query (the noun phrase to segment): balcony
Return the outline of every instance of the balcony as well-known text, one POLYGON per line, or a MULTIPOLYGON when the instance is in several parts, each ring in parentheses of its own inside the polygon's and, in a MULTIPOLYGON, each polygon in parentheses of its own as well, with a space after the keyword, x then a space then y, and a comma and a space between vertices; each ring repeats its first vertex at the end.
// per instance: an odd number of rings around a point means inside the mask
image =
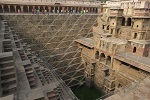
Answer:
POLYGON ((144 18, 142 17, 146 18, 150 18, 150 10, 146 8, 137 8, 135 9, 134 10, 133 17, 144 18))
POLYGON ((123 13, 123 9, 115 8, 111 8, 110 11, 110 16, 113 17, 122 17, 123 13))

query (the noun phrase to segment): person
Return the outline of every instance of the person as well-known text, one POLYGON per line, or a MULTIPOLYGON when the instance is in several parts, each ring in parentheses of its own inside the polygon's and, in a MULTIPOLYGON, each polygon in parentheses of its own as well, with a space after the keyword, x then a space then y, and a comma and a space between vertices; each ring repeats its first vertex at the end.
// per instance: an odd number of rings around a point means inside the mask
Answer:
POLYGON ((57 10, 57 13, 59 13, 59 10, 57 10))
POLYGON ((46 8, 44 12, 45 12, 46 15, 47 12, 46 8))
POLYGON ((39 15, 40 12, 38 8, 37 12, 39 15))
POLYGON ((20 9, 18 9, 18 14, 20 14, 20 9))
POLYGON ((61 8, 61 13, 63 13, 63 10, 61 8))
POLYGON ((86 11, 84 9, 83 11, 84 15, 86 11))
POLYGON ((55 12, 54 8, 53 10, 52 10, 54 14, 55 12))
POLYGON ((32 9, 32 14, 34 14, 34 9, 32 9))
POLYGON ((86 13, 88 13, 88 10, 86 10, 86 13))
POLYGON ((66 9, 65 8, 64 13, 66 13, 66 9))
POLYGON ((36 9, 34 9, 34 14, 36 14, 36 9))
POLYGON ((76 13, 76 10, 74 10, 74 13, 76 13))
POLYGON ((80 15, 81 14, 83 13, 81 9, 80 15))

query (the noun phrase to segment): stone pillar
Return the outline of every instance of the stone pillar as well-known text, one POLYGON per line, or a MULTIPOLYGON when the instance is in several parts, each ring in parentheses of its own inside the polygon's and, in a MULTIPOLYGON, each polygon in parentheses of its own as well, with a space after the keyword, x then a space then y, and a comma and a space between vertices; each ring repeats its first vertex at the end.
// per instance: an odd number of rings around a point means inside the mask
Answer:
POLYGON ((68 6, 67 9, 67 13, 69 9, 69 8, 68 6))
POLYGON ((19 12, 23 12, 23 6, 20 6, 21 10, 20 8, 21 11, 19 12))
POLYGON ((51 7, 49 5, 48 8, 49 12, 51 12, 51 7))
POLYGON ((91 8, 91 13, 93 13, 93 8, 91 8))
POLYGON ((55 13, 55 5, 53 10, 54 10, 55 13))
POLYGON ((78 8, 79 7, 75 7, 76 13, 78 9, 78 8))
POLYGON ((27 6, 28 10, 29 13, 29 6, 27 6))
POLYGON ((16 4, 15 6, 14 4, 15 12, 17 12, 16 9, 16 4))
POLYGON ((125 18, 125 26, 127 26, 127 18, 125 18))
POLYGON ((96 11, 97 7, 96 9, 95 7, 94 12, 97 13, 96 11))
POLYGON ((77 10, 80 14, 80 7, 78 7, 77 10))
POLYGON ((88 9, 89 12, 91 12, 90 7, 88 9))
POLYGON ((45 10, 45 6, 43 6, 44 11, 45 10))
POLYGON ((8 5, 9 12, 8 10, 9 13, 10 11, 10 5, 8 5))
POLYGON ((61 13, 64 13, 65 9, 65 7, 62 7, 62 11, 64 12, 61 13))
POLYGON ((84 10, 84 7, 82 7, 82 10, 84 10))
POLYGON ((62 7, 63 12, 65 9, 65 7, 62 7))

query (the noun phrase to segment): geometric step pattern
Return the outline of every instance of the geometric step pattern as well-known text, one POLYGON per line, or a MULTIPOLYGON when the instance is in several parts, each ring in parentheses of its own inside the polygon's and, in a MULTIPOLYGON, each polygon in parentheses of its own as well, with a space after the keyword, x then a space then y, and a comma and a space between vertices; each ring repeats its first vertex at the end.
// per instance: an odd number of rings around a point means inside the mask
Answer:
POLYGON ((31 46, 31 50, 36 51, 34 52, 39 53, 45 57, 49 64, 51 64, 53 68, 58 74, 66 83, 69 87, 76 85, 83 84, 84 82, 84 62, 83 62, 80 54, 81 54, 80 50, 74 42, 75 39, 84 38, 82 37, 87 37, 87 38, 92 36, 92 28, 97 20, 97 14, 62 14, 58 15, 52 14, 50 15, 4 15, 3 18, 4 19, 8 20, 9 23, 13 28, 16 33, 20 34, 20 36, 23 40, 23 41, 27 43, 31 46))

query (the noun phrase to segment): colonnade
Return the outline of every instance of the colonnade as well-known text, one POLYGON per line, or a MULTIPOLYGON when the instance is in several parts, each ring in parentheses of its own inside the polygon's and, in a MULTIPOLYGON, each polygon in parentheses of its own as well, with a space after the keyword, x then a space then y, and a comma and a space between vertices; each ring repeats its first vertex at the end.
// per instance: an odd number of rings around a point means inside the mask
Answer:
POLYGON ((96 7, 84 7, 70 6, 50 6, 42 5, 44 6, 35 5, 31 6, 33 5, 0 5, 0 13, 13 13, 18 11, 19 10, 22 12, 27 13, 32 12, 32 9, 35 9, 40 11, 41 12, 43 11, 41 10, 46 10, 48 12, 59 12, 57 11, 61 12, 61 10, 65 11, 65 10, 67 11, 76 10, 74 11, 79 12, 83 10, 88 10, 89 13, 98 13, 98 8, 96 7))

